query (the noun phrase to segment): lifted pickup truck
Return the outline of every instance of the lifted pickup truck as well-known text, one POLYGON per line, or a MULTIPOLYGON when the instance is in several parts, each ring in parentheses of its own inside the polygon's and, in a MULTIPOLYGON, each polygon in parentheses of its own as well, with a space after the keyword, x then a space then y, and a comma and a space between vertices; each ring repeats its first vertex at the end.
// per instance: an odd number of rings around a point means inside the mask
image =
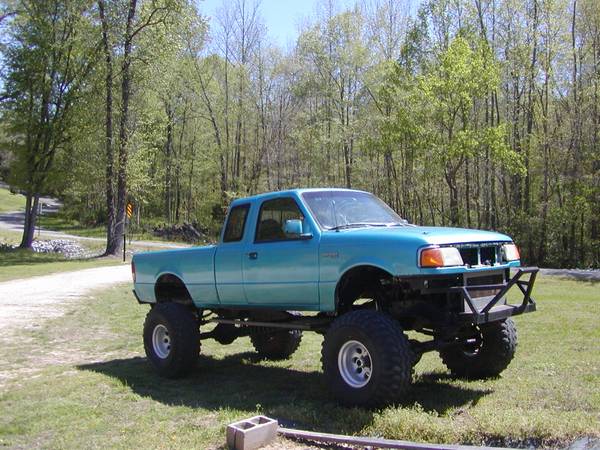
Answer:
POLYGON ((180 377, 194 368, 199 354, 201 340, 211 338, 225 345, 242 336, 249 336, 257 352, 266 359, 288 359, 299 346, 303 330, 323 333, 322 360, 324 375, 334 396, 343 404, 373 406, 400 401, 411 385, 414 366, 425 352, 437 350, 446 366, 456 377, 481 378, 498 376, 512 360, 517 343, 515 326, 511 316, 536 310, 531 294, 538 268, 521 268, 518 249, 509 237, 499 233, 465 229, 415 226, 402 219, 382 201, 368 192, 340 189, 304 189, 270 193, 237 200, 231 204, 218 245, 138 254, 132 259, 134 293, 138 301, 152 306, 145 321, 143 336, 146 354, 158 373, 167 377, 180 377), (507 303, 506 293, 516 286, 522 299, 515 304, 507 303), (427 338, 408 339, 406 332, 413 329, 427 338))

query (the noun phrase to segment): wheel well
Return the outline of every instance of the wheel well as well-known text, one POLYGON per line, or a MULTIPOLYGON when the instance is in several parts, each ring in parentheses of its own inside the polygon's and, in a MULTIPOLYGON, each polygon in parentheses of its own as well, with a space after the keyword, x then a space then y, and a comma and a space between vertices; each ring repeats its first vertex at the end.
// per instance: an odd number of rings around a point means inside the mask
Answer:
POLYGON ((369 265, 363 265, 354 267, 343 274, 336 287, 335 297, 336 299, 336 310, 339 312, 346 312, 361 295, 366 294, 373 295, 373 291, 369 292, 373 287, 379 287, 381 279, 390 279, 394 276, 381 268, 369 265))
POLYGON ((178 277, 172 274, 164 274, 159 277, 155 285, 155 295, 157 303, 162 303, 173 302, 188 305, 192 305, 192 299, 183 281, 178 277))

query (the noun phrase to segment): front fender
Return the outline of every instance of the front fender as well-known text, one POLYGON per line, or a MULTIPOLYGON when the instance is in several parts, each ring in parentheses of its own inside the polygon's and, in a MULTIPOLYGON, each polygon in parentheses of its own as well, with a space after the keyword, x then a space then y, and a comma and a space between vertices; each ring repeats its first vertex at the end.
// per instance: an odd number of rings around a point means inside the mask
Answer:
MULTIPOLYGON (((319 284, 320 306, 320 310, 330 312, 335 311, 336 305, 336 292, 337 286, 341 278, 349 271, 357 267, 364 266, 368 266, 377 268, 393 275, 395 268, 394 263, 374 255, 357 257, 346 260, 341 263, 336 265, 334 262, 330 261, 324 264, 322 257, 321 272, 322 278, 319 284)), ((337 258, 333 257, 334 261, 337 258)))
POLYGON ((345 273, 354 268, 361 266, 372 266, 387 272, 392 276, 397 274, 398 264, 396 264, 392 261, 387 261, 384 259, 377 256, 369 255, 364 255, 366 256, 352 258, 346 261, 340 266, 337 279, 338 283, 345 273))

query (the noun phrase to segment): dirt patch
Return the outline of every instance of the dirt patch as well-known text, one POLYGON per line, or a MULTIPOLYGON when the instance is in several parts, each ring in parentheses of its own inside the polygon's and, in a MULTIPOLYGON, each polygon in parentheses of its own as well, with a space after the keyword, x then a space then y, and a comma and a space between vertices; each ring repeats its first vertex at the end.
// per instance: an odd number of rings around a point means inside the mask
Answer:
POLYGON ((5 331, 17 329, 21 330, 39 327, 44 320, 62 315, 68 305, 83 298, 89 291, 131 280, 130 268, 124 265, 95 268, 71 272, 65 272, 49 275, 28 278, 0 283, 0 328, 5 331))
POLYGON ((128 266, 119 265, 68 272, 17 280, 0 283, 0 328, 4 332, 0 338, 0 343, 6 352, 4 357, 0 357, 0 387, 15 379, 33 378, 43 367, 51 365, 91 362, 98 358, 97 354, 88 353, 74 348, 65 336, 57 336, 46 342, 38 342, 42 338, 36 335, 42 328, 45 321, 62 316, 78 302, 94 300, 88 294, 92 290, 110 286, 130 280, 130 274, 128 266), (21 352, 24 347, 30 348, 28 352, 21 352))

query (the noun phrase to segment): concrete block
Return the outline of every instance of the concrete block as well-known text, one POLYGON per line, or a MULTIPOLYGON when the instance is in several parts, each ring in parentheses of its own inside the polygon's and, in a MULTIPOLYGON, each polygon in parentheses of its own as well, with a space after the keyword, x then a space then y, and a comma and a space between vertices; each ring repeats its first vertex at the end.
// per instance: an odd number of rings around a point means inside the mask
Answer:
POLYGON ((228 447, 233 450, 252 450, 257 449, 268 444, 274 440, 277 434, 278 424, 276 420, 260 415, 228 425, 226 437, 228 447))

